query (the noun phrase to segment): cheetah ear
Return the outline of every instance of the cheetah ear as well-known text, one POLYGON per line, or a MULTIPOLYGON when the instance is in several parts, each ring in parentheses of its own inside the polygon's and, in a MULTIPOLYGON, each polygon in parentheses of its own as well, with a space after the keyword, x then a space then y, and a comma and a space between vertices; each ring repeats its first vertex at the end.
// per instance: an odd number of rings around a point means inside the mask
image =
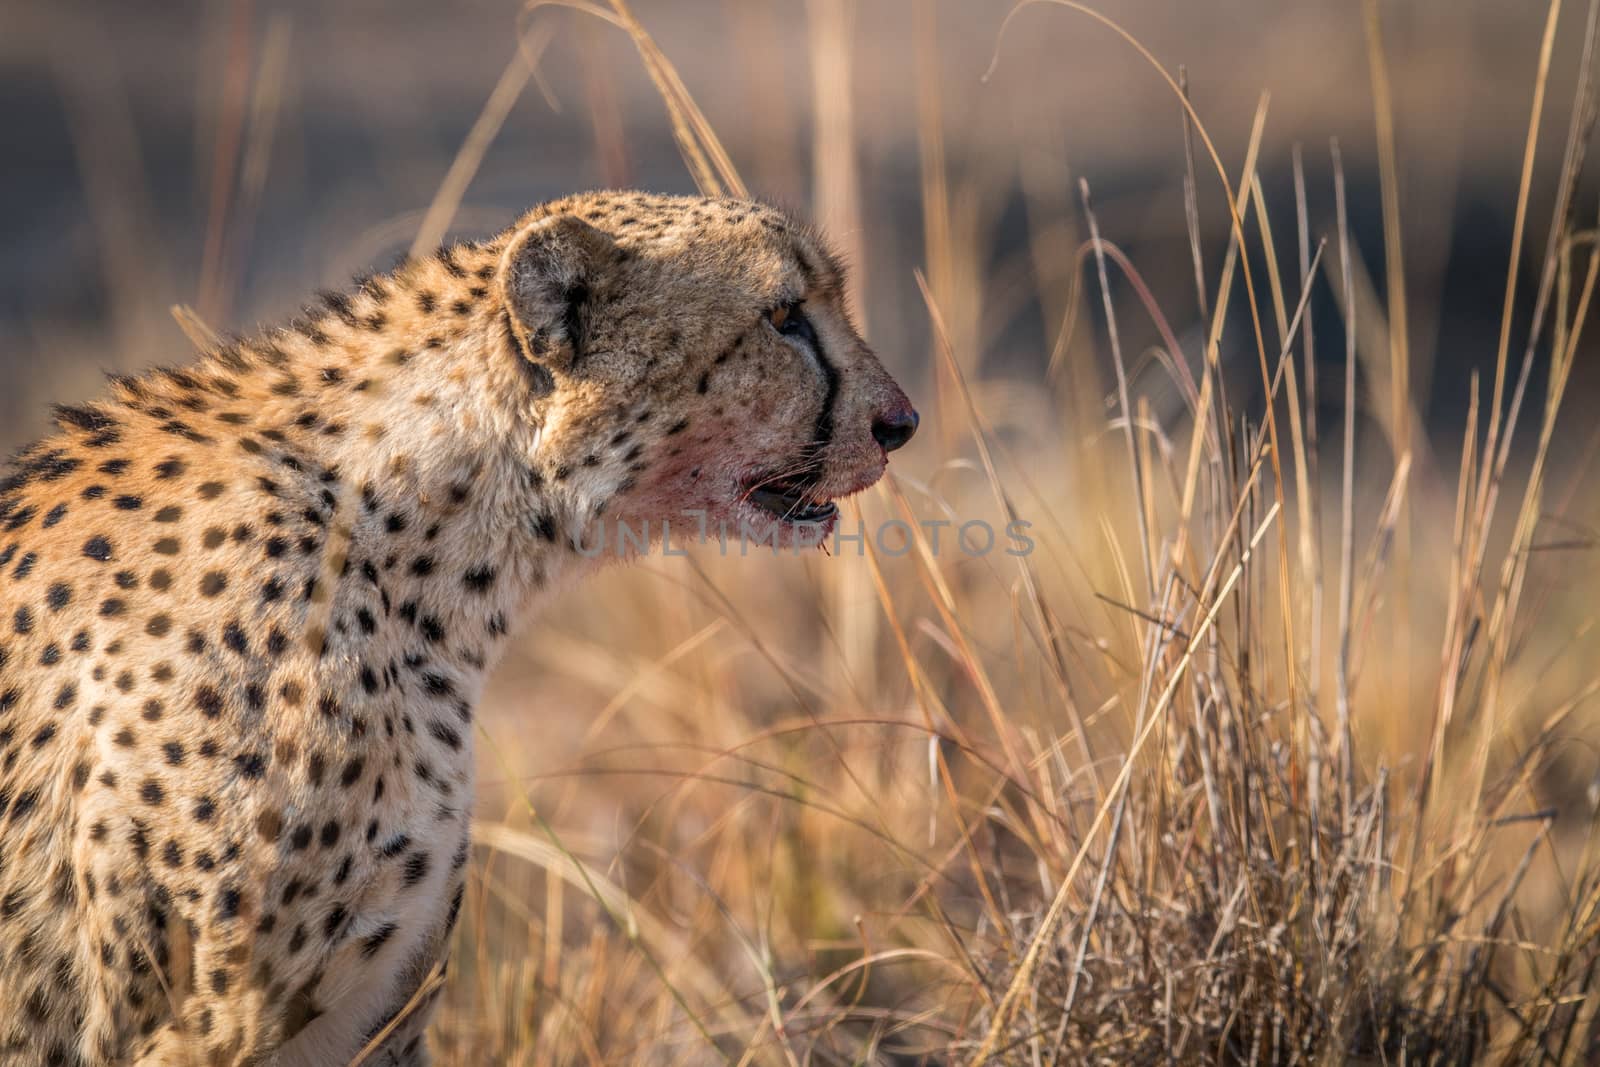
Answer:
POLYGON ((502 256, 498 271, 509 327, 522 356, 535 366, 551 371, 567 371, 582 354, 587 312, 597 277, 612 261, 617 247, 608 235, 570 214, 541 218, 517 233, 502 256))

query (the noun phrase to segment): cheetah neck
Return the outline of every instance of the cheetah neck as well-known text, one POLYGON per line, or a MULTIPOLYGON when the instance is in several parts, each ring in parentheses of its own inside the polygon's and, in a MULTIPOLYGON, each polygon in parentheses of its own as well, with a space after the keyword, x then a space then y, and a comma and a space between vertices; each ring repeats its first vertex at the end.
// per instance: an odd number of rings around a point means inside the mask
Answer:
POLYGON ((533 614, 549 593, 594 565, 572 546, 579 530, 596 509, 584 482, 557 477, 566 465, 540 445, 549 397, 532 388, 492 300, 481 285, 496 256, 493 249, 465 247, 366 282, 351 295, 331 295, 290 327, 209 357, 195 374, 157 375, 143 382, 150 395, 135 401, 147 410, 190 408, 180 419, 254 468, 278 466, 285 476, 258 475, 260 486, 284 488, 296 477, 327 525, 318 545, 320 572, 305 588, 307 641, 333 643, 367 625, 347 605, 361 583, 382 586, 386 608, 416 630, 431 657, 449 659, 466 690, 477 690, 519 620, 533 614))

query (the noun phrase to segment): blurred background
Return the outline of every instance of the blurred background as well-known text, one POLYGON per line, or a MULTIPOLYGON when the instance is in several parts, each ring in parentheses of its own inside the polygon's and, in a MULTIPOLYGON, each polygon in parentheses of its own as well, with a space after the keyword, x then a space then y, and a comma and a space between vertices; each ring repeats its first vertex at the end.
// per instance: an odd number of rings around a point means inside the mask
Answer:
MULTIPOLYGON (((679 74, 752 192, 815 216, 854 267, 855 306, 869 339, 924 412, 918 446, 895 455, 896 484, 864 501, 865 514, 999 515, 955 373, 992 436, 999 481, 1041 532, 1036 574, 990 559, 652 560, 570 596, 511 653, 490 694, 481 804, 495 846, 480 861, 459 978, 439 1041, 448 1061, 478 1055, 615 1063, 643 1055, 604 1023, 636 1012, 680 1062, 696 1062, 699 1037, 770 1053, 764 1002, 802 1010, 808 988, 866 1032, 903 1012, 924 1027, 905 1049, 956 1038, 981 1009, 930 1023, 934 977, 809 984, 889 943, 954 957, 946 929, 914 918, 967 837, 964 818, 989 818, 983 761, 954 776, 973 799, 946 813, 924 722, 960 723, 1070 796, 1083 785, 1090 733, 1112 738, 1107 766, 1127 747, 1147 635, 1115 603, 1140 601, 1138 505, 1130 502, 1113 358, 1079 183, 1087 182, 1099 233, 1126 253, 1166 326, 1117 270, 1111 299, 1144 444, 1182 480, 1192 412, 1169 352, 1198 376, 1218 277, 1230 255, 1227 195, 1168 82, 1111 28, 1066 7, 971 0, 636 0, 631 9, 679 74), (1036 627, 1047 613, 1069 650, 1047 669, 1036 627), (1026 607, 1041 586, 1058 599, 1036 619, 1026 607), (581 884, 573 855, 610 889, 581 884), (947 333, 936 335, 918 271, 947 333), (681 990, 654 971, 664 955, 681 990), (1184 182, 1194 173, 1192 234, 1184 182), (633 908, 646 932, 624 935, 633 908)), ((596 186, 694 192, 660 97, 628 35, 594 15, 493 0, 346 2, 0 0, 0 446, 18 446, 44 430, 46 403, 94 394, 102 373, 185 361, 193 350, 168 309, 187 304, 216 331, 246 333, 291 315, 314 291, 390 265, 424 232, 482 237, 538 201, 596 186)), ((1108 2, 1099 5, 1186 86, 1232 183, 1253 157, 1273 238, 1246 224, 1269 361, 1276 358, 1265 263, 1272 256, 1292 315, 1304 262, 1325 237, 1324 277, 1339 278, 1332 140, 1347 183, 1351 286, 1319 284, 1306 307, 1311 343, 1295 350, 1310 463, 1286 498, 1309 547, 1297 560, 1295 682, 1229 681, 1262 716, 1305 699, 1320 722, 1330 717, 1346 309, 1355 307, 1358 341, 1354 508, 1358 561, 1370 560, 1356 742, 1362 774, 1413 772, 1429 747, 1451 614, 1453 521, 1464 433, 1483 434, 1545 26, 1544 8, 1495 0, 1108 2), (1392 115, 1398 244, 1385 244, 1379 114, 1392 115), (1386 499, 1407 456, 1400 564, 1384 569, 1395 526, 1386 499), (1300 157, 1307 243, 1298 240, 1295 156, 1300 157)), ((1491 690, 1509 767, 1552 708, 1579 708, 1529 787, 1568 835, 1588 833, 1599 765, 1586 700, 1593 669, 1595 369, 1587 338, 1580 340, 1553 439, 1522 626, 1510 626, 1491 690)), ((1511 318, 1513 374, 1529 331, 1585 45, 1585 10, 1570 4, 1553 34, 1511 318)), ((1063 856, 1034 841, 1018 857, 997 832, 992 861, 1021 895, 997 904, 975 874, 951 872, 943 919, 980 941, 1048 902, 1063 856)), ((1263 381, 1247 305, 1236 291, 1218 349, 1220 381, 1242 432, 1261 428, 1263 381)), ((1534 411, 1512 439, 1508 501, 1533 455, 1549 360, 1537 360, 1526 389, 1534 411)), ((1511 505, 1486 523, 1489 595, 1506 545, 1525 553, 1511 505)), ((1244 618, 1242 647, 1283 670, 1283 642, 1244 618)), ((1576 183, 1574 231, 1593 226, 1597 185, 1586 171, 1576 183)), ((1247 580, 1264 611, 1279 607, 1271 576, 1247 580)))

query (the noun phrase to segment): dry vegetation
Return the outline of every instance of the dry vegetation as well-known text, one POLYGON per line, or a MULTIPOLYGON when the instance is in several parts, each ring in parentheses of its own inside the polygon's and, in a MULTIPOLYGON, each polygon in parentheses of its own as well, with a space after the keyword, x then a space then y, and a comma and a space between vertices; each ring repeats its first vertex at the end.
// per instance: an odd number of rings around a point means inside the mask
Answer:
MULTIPOLYGON (((1592 849, 1593 796, 1536 790, 1559 744, 1581 731, 1594 689, 1592 618, 1564 578, 1578 535, 1562 523, 1588 484, 1587 455, 1558 462, 1551 445, 1596 278, 1592 207, 1573 200, 1592 116, 1587 54, 1562 159, 1530 138, 1516 210, 1518 246, 1543 227, 1525 217, 1534 182, 1553 186, 1555 207, 1543 256, 1510 253, 1506 320, 1452 471, 1422 445, 1411 398, 1384 57, 1374 21, 1371 41, 1390 273, 1385 300, 1346 299, 1364 270, 1350 244, 1337 146, 1295 157, 1295 203, 1268 204, 1255 174, 1263 108, 1242 167, 1217 158, 1197 114, 1184 135, 1200 334, 1185 348, 1096 217, 1085 185, 1075 216, 1047 226, 1079 267, 1068 291, 1043 300, 1062 312, 1046 382, 986 381, 977 363, 984 266, 944 182, 936 94, 922 99, 926 274, 917 276, 934 338, 921 460, 860 504, 865 521, 1026 517, 1039 547, 1031 556, 970 558, 926 537, 803 561, 659 560, 604 586, 535 637, 508 678, 539 678, 486 735, 485 805, 473 894, 436 1043, 445 1062, 660 1063, 1587 1063, 1600 1055, 1593 991, 1600 948, 1600 865, 1592 849), (1347 344, 1323 356, 1343 394, 1317 403, 1306 292, 1331 293, 1347 344), (521 776, 542 714, 594 702, 558 770, 521 776), (1117 315, 1148 314, 1168 344, 1137 359, 1122 350, 1117 315), (1227 244, 1200 247, 1197 204, 1215 197, 1233 205, 1227 244), (1161 378, 1184 399, 1180 415, 1158 419, 1139 384, 1161 378), (1043 407, 1062 427, 1046 436, 987 420, 1043 407), (1335 194, 1332 223, 1320 232, 1307 206, 1317 182, 1335 194), (1510 307, 1532 291, 1538 316, 1513 336, 1510 307)), ((619 2, 607 15, 634 34, 702 188, 743 188, 675 74, 619 2)), ((848 104, 817 102, 818 199, 835 216, 855 211, 848 104)), ((1543 111, 1554 12, 1532 87, 1534 129, 1543 111)), ((812 5, 814 45, 839 31, 837 4, 812 5)))
MULTIPOLYGON (((1547 93, 1558 6, 1528 67, 1529 122, 1512 249, 1482 271, 1509 269, 1502 332, 1489 340, 1461 441, 1443 448, 1420 423, 1412 385, 1393 126, 1375 3, 1366 5, 1386 236, 1386 291, 1375 295, 1349 231, 1338 146, 1296 152, 1294 198, 1272 203, 1257 176, 1265 102, 1243 159, 1222 159, 1175 78, 1103 16, 1060 2, 1051 17, 1072 18, 1173 91, 1173 158, 1182 164, 1194 263, 1189 291, 1154 293, 1098 221, 1089 188, 1048 159, 1026 172, 1032 264, 991 263, 975 198, 950 182, 935 82, 919 98, 923 259, 912 264, 932 342, 924 370, 910 374, 925 432, 858 509, 869 529, 898 517, 915 536, 796 559, 657 558, 572 593, 504 665, 482 736, 480 843, 434 1045, 442 1064, 1313 1063, 1586 1063, 1600 1061, 1600 874, 1591 768, 1597 652, 1592 576, 1575 561, 1591 547, 1593 426, 1563 434, 1561 416, 1600 265, 1592 200, 1577 195, 1593 113, 1591 4, 1576 98, 1547 93), (1004 301, 1037 300, 1056 340, 1042 381, 994 372, 982 358, 1004 301), (923 522, 1029 520, 1035 552, 970 556, 923 522), (1131 315, 1163 340, 1145 351, 1123 347, 1131 315), (1227 219, 1222 241, 1202 241, 1201 213, 1227 219), (1532 135, 1569 107, 1566 140, 1532 135)), ((816 84, 813 152, 817 209, 859 259, 861 193, 854 155, 846 0, 806 5, 816 84)), ((674 70, 620 0, 583 11, 633 35, 695 180, 706 190, 744 190, 734 165, 674 70)), ((482 155, 553 32, 536 2, 518 26, 524 42, 421 225, 423 248, 447 230, 482 155)), ((617 150, 619 127, 596 106, 596 143, 617 150)), ((920 49, 935 30, 926 17, 906 28, 920 49)))

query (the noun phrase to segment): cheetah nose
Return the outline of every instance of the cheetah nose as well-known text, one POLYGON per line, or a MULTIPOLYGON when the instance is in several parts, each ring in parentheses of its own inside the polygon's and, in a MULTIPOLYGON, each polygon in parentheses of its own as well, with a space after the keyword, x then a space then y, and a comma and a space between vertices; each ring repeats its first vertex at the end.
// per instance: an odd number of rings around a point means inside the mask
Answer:
POLYGON ((887 453, 903 447, 913 436, 919 424, 919 416, 915 409, 906 404, 906 406, 874 420, 872 427, 872 435, 887 453))

